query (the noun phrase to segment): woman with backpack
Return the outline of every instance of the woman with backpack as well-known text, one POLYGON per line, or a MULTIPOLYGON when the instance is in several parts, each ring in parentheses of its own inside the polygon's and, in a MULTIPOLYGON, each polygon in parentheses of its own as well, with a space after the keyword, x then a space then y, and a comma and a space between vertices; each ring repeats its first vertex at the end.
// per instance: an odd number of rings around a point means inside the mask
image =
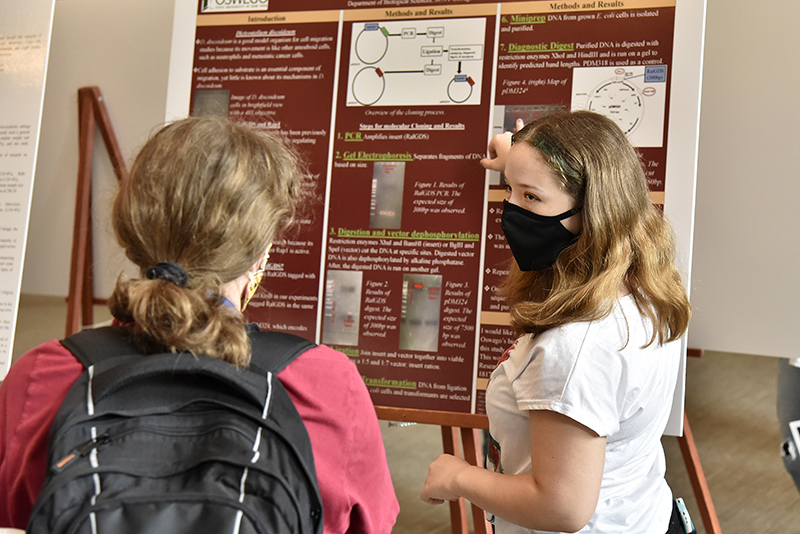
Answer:
POLYGON ((490 425, 489 458, 495 466, 493 471, 470 465, 458 458, 444 454, 432 464, 420 497, 431 505, 464 497, 494 516, 496 534, 548 531, 605 534, 684 532, 665 475, 665 460, 660 440, 670 414, 680 361, 677 340, 685 333, 692 311, 675 262, 672 230, 663 215, 650 203, 647 185, 638 153, 612 119, 588 111, 552 114, 526 125, 514 135, 502 134, 491 141, 484 167, 504 172, 507 189, 501 224, 515 260, 502 290, 511 309, 511 322, 520 336, 501 359, 486 389, 486 409, 490 425))
MULTIPOLYGON (((291 150, 275 138, 254 131, 223 118, 207 116, 180 120, 164 127, 149 140, 138 155, 112 206, 112 222, 119 243, 142 274, 137 279, 120 278, 108 303, 112 314, 143 354, 178 353, 200 354, 227 362, 238 369, 249 367, 252 343, 241 311, 255 291, 268 261, 270 245, 293 224, 296 208, 306 200, 303 168, 291 150)), ((389 473, 378 422, 368 393, 354 364, 343 354, 320 344, 303 352, 277 375, 306 426, 324 510, 324 533, 390 532, 399 509, 389 473)), ((70 387, 85 372, 81 363, 57 340, 34 348, 15 362, 0 390, 0 527, 25 528, 49 467, 46 459, 50 426, 70 387)))

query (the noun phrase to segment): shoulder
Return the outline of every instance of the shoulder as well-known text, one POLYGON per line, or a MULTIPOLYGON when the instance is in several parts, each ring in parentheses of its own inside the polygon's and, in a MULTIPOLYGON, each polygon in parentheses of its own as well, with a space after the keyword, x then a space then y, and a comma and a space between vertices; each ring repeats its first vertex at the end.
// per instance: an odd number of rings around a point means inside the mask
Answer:
MULTIPOLYGON (((576 322, 553 328, 537 335, 527 334, 517 339, 514 345, 500 365, 511 383, 519 380, 546 378, 552 380, 566 379, 580 359, 582 354, 596 343, 591 322, 576 322)), ((592 348, 591 353, 598 352, 592 348)))
POLYGON ((329 376, 334 373, 345 373, 344 378, 352 378, 352 376, 359 376, 355 363, 346 355, 325 345, 316 345, 302 353, 279 375, 283 379, 285 371, 291 370, 296 371, 301 368, 306 372, 313 374, 327 375, 329 376))
POLYGON ((53 385, 65 383, 72 384, 83 371, 83 365, 57 340, 51 340, 30 350, 24 354, 12 365, 6 378, 2 384, 4 388, 19 388, 24 384, 29 384, 33 381, 41 380, 53 385))
MULTIPOLYGON (((533 342, 535 348, 544 353, 550 353, 551 357, 556 357, 574 362, 581 359, 581 355, 593 356, 595 361, 599 358, 616 358, 622 356, 626 348, 645 345, 648 334, 649 325, 638 309, 632 297, 628 296, 619 299, 614 302, 607 316, 594 320, 569 323, 537 335, 533 342)), ((582 364, 592 364, 590 360, 582 364)))
POLYGON ((629 359, 638 355, 638 348, 645 344, 647 329, 643 319, 632 299, 624 298, 614 304, 608 316, 595 320, 570 323, 549 330, 532 338, 528 346, 528 354, 520 355, 521 363, 518 368, 529 366, 559 382, 576 384, 584 378, 590 382, 606 379, 611 383, 618 383, 629 363, 629 359))
POLYGON ((556 411, 576 420, 604 437, 616 431, 621 410, 630 391, 641 389, 643 385, 662 377, 663 373, 656 372, 665 363, 659 358, 653 358, 651 353, 657 348, 641 349, 647 338, 647 324, 632 299, 622 298, 606 317, 594 321, 572 323, 549 330, 539 335, 523 337, 503 367, 514 391, 519 409, 532 410, 543 409, 556 411))
POLYGON ((339 436, 359 431, 364 425, 378 424, 374 407, 364 382, 355 365, 347 356, 324 345, 319 345, 306 351, 279 373, 278 377, 292 399, 301 417, 305 420, 313 441, 314 435, 319 431, 339 436))
POLYGON ((278 376, 291 395, 309 398, 325 399, 329 401, 351 399, 356 398, 360 403, 369 402, 369 397, 360 374, 355 364, 344 354, 325 345, 317 345, 304 352, 286 367, 278 376))
POLYGON ((335 365, 341 365, 355 368, 354 362, 347 356, 343 353, 328 346, 323 344, 319 344, 309 349, 299 356, 297 360, 302 360, 308 363, 312 361, 320 362, 323 361, 331 363, 335 365))
POLYGON ((58 340, 52 340, 37 347, 22 355, 11 367, 8 374, 2 384, 2 398, 4 417, 29 416, 30 412, 38 409, 49 410, 53 405, 57 408, 68 390, 83 371, 83 366, 58 340))

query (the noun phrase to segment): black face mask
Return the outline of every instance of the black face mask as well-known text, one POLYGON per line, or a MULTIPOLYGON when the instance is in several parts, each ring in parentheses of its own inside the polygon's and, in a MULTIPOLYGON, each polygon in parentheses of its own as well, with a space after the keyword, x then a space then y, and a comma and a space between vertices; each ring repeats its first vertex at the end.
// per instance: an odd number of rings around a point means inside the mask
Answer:
POLYGON ((576 208, 555 216, 544 216, 533 213, 507 201, 504 201, 501 223, 502 228, 515 259, 522 271, 538 271, 546 269, 554 264, 559 253, 576 240, 578 236, 572 233, 564 227, 561 221, 579 212, 581 208, 576 208))

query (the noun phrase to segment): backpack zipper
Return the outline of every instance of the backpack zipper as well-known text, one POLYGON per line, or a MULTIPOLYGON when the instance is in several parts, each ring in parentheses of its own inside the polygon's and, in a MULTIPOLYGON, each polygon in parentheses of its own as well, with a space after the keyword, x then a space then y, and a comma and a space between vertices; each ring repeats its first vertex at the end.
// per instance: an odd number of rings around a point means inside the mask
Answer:
POLYGON ((76 447, 66 456, 54 464, 51 468, 57 473, 62 471, 71 463, 75 460, 86 456, 93 450, 109 443, 111 439, 108 433, 104 433, 95 440, 90 440, 76 447))
MULTIPOLYGON (((108 430, 93 440, 89 440, 73 448, 67 455, 51 466, 51 468, 55 473, 59 473, 66 469, 71 463, 78 459, 86 457, 94 449, 99 449, 112 441, 110 434, 108 430)), ((130 429, 118 434, 114 437, 118 438, 129 434, 143 432, 168 436, 173 436, 190 435, 194 434, 193 429, 189 429, 183 432, 179 430, 165 427, 151 427, 147 428, 140 428, 130 429)), ((249 433, 245 432, 242 427, 228 422, 227 424, 217 425, 206 430, 208 432, 224 429, 232 430, 248 437, 250 437, 249 433)))

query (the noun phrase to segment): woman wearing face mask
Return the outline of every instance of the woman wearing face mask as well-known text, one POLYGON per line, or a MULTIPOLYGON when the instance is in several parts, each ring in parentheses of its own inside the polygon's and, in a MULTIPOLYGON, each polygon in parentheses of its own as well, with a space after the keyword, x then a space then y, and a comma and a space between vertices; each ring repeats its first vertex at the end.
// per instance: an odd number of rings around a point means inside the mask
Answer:
MULTIPOLYGON (((214 357, 244 368, 250 363, 250 344, 241 310, 255 291, 267 261, 270 244, 292 223, 296 206, 303 201, 304 177, 293 154, 279 141, 217 117, 182 119, 163 128, 142 148, 116 198, 111 212, 115 233, 128 258, 140 269, 141 277, 119 280, 108 304, 117 323, 130 329, 143 353, 188 351, 214 357)), ((324 510, 324 533, 363 532, 390 532, 399 509, 389 474, 379 427, 369 395, 354 364, 344 355, 324 346, 317 346, 305 352, 278 374, 306 425, 312 447, 324 510)), ((67 391, 84 369, 60 342, 53 340, 26 353, 13 366, 0 391, 0 527, 24 528, 45 477, 49 427, 67 391)))
POLYGON ((497 534, 546 531, 621 534, 683 532, 674 510, 672 494, 664 478, 665 460, 660 440, 670 412, 680 361, 676 341, 686 330, 692 311, 675 265, 671 226, 649 201, 647 184, 637 152, 612 120, 590 112, 556 113, 525 126, 511 138, 510 133, 493 139, 483 166, 504 172, 508 190, 501 223, 515 260, 502 290, 511 308, 511 322, 520 335, 493 372, 486 394, 493 472, 444 454, 431 465, 421 497, 432 505, 463 496, 493 515, 497 534))

